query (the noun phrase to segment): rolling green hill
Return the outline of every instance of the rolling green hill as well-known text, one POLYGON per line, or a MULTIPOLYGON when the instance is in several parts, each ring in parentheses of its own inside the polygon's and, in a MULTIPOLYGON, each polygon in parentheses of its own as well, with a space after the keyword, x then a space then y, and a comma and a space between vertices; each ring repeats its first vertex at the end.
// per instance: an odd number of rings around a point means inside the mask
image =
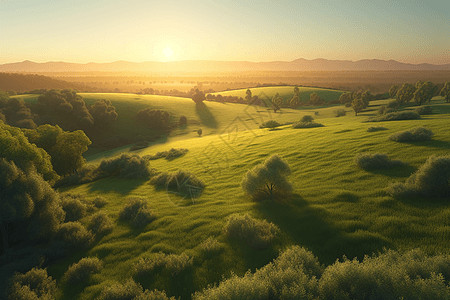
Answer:
MULTIPOLYGON (((387 248, 401 250, 420 248, 428 253, 449 253, 450 206, 441 200, 418 197, 395 199, 384 191, 390 183, 403 181, 422 165, 430 155, 446 155, 450 146, 448 131, 449 106, 439 97, 431 101, 436 114, 424 116, 420 120, 373 123, 362 122, 376 113, 378 106, 388 101, 374 101, 366 111, 356 116, 348 109, 347 116, 336 118, 332 116, 333 108, 317 109, 319 115, 313 117, 325 127, 296 130, 287 125, 274 130, 258 129, 256 125, 243 125, 246 131, 236 130, 232 121, 245 106, 232 104, 204 103, 218 125, 200 138, 190 131, 180 140, 175 139, 135 152, 143 156, 172 148, 186 148, 190 151, 184 156, 170 161, 163 159, 151 161, 151 167, 163 172, 173 172, 181 169, 189 171, 205 182, 206 188, 199 198, 185 199, 164 190, 157 190, 146 180, 108 178, 74 187, 66 187, 59 192, 81 193, 91 200, 101 195, 109 202, 103 209, 114 221, 114 230, 88 250, 79 252, 49 267, 49 274, 60 280, 70 264, 86 256, 96 256, 105 263, 101 273, 92 277, 83 289, 61 284, 63 299, 94 299, 103 288, 117 282, 124 282, 133 275, 133 266, 142 258, 158 252, 179 254, 184 253, 194 258, 192 269, 178 275, 161 272, 140 281, 144 288, 164 290, 169 295, 188 299, 192 293, 230 276, 230 271, 242 276, 248 269, 260 268, 276 257, 279 251, 291 245, 298 245, 308 248, 327 266, 344 255, 350 258, 363 256, 387 248), (243 193, 240 183, 245 173, 275 152, 291 165, 292 173, 289 179, 294 185, 293 196, 278 202, 266 201, 260 203, 254 202, 243 193), (263 250, 255 250, 242 241, 227 238, 222 232, 227 216, 234 213, 248 213, 257 219, 265 219, 279 226, 281 232, 273 247, 263 250), (142 229, 137 229, 118 219, 120 210, 128 197, 142 197, 148 200, 150 206, 156 213, 157 219, 142 229), (400 159, 410 165, 387 171, 366 171, 357 167, 354 161, 355 155, 362 152, 387 153, 391 159, 400 159), (389 140, 388 135, 418 126, 425 126, 435 134, 431 142, 397 143, 389 140), (211 236, 219 241, 219 251, 210 256, 204 254, 200 245, 211 236), (370 126, 385 126, 387 130, 375 132, 366 132, 370 126)), ((114 95, 123 101, 123 108, 131 111, 150 104, 157 108, 167 108, 174 114, 179 113, 200 120, 192 102, 187 101, 183 107, 177 99, 129 95, 114 95)), ((285 110, 281 118, 286 121, 296 119, 307 112, 285 110)), ((83 94, 87 102, 107 95, 83 94)), ((89 162, 98 163, 103 156, 95 155, 89 162)), ((81 221, 89 222, 88 216, 81 221)))

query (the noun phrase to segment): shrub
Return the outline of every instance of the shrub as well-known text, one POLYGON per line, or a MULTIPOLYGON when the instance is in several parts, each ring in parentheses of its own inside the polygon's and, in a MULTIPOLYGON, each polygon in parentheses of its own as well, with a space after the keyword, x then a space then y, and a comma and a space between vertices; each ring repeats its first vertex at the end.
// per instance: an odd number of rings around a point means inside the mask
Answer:
POLYGON ((145 124, 150 128, 155 130, 168 129, 170 126, 170 116, 168 112, 166 111, 160 110, 156 110, 149 108, 145 108, 138 111, 136 117, 138 120, 145 124))
POLYGON ((197 132, 198 135, 201 136, 203 132, 202 129, 198 129, 197 132))
POLYGON ((300 120, 300 122, 304 123, 313 122, 314 120, 314 118, 310 115, 304 115, 300 120))
POLYGON ((10 290, 9 299, 12 300, 19 300, 42 299, 53 299, 53 296, 57 290, 56 285, 56 281, 52 280, 52 276, 48 276, 46 269, 34 268, 24 274, 17 273, 12 277, 13 284, 10 290))
POLYGON ((56 182, 55 187, 57 187, 65 185, 75 185, 87 183, 100 179, 106 176, 105 174, 102 174, 98 167, 99 166, 89 165, 85 165, 75 173, 70 175, 68 175, 62 178, 58 181, 56 182))
POLYGON ((135 299, 143 293, 143 289, 141 285, 135 282, 131 279, 129 279, 123 284, 118 283, 108 287, 104 288, 97 300, 131 300, 135 299))
POLYGON ((93 201, 93 205, 97 208, 101 208, 105 206, 105 205, 109 203, 108 202, 105 198, 101 196, 97 196, 93 201))
POLYGON ((400 105, 400 103, 396 100, 395 100, 388 102, 387 107, 388 108, 393 109, 397 109, 400 105))
POLYGON ((352 105, 352 103, 350 102, 348 102, 343 105, 346 107, 351 107, 352 105))
POLYGON ((343 109, 338 109, 334 111, 335 118, 336 117, 344 116, 346 115, 346 111, 343 109))
POLYGON ((172 148, 168 151, 157 152, 155 155, 152 156, 150 155, 146 157, 150 160, 154 160, 165 157, 167 160, 172 160, 179 157, 183 156, 190 150, 182 148, 178 149, 174 148, 172 148))
POLYGON ((382 115, 386 113, 387 107, 384 105, 380 107, 377 112, 379 115, 382 115))
POLYGON ((140 141, 142 142, 137 142, 134 146, 130 147, 130 151, 134 151, 146 148, 149 146, 149 142, 147 141, 140 141))
POLYGON ((68 222, 63 224, 59 226, 58 230, 55 235, 55 239, 64 243, 64 246, 69 249, 72 248, 83 248, 88 247, 92 239, 92 233, 85 228, 82 224, 77 221, 75 222, 68 222))
POLYGON ((102 235, 110 233, 113 229, 113 224, 112 222, 106 213, 102 211, 95 213, 91 218, 90 223, 88 228, 92 231, 93 234, 98 235, 102 235))
POLYGON ((154 173, 149 168, 149 161, 144 157, 137 155, 122 154, 120 157, 102 160, 99 166, 99 170, 104 174, 110 176, 119 176, 120 178, 135 179, 150 177, 154 173))
POLYGON ((361 168, 365 170, 370 170, 383 169, 395 167, 404 165, 403 161, 397 160, 390 160, 386 154, 374 153, 373 154, 367 153, 358 153, 355 157, 355 163, 361 168))
POLYGON ((287 162, 279 157, 277 154, 274 154, 263 163, 254 167, 254 168, 248 171, 241 181, 241 186, 245 193, 253 197, 254 200, 260 200, 266 197, 270 197, 272 200, 279 196, 285 196, 292 191, 292 185, 288 182, 286 178, 291 172, 290 168, 287 162))
POLYGON ((415 111, 416 112, 420 115, 428 115, 432 114, 433 109, 432 108, 431 106, 423 106, 416 108, 415 111))
POLYGON ((450 156, 436 156, 432 155, 427 160, 420 168, 407 179, 405 183, 396 183, 391 185, 387 188, 387 192, 393 196, 405 197, 412 195, 422 195, 428 197, 448 197, 450 194, 450 156))
POLYGON ((279 126, 281 126, 281 124, 274 120, 270 120, 265 122, 260 125, 260 128, 275 128, 279 126))
POLYGON ((150 258, 141 258, 134 266, 134 273, 138 276, 144 276, 161 269, 165 269, 169 271, 172 275, 176 275, 185 270, 193 266, 193 258, 183 253, 179 255, 173 254, 167 254, 160 252, 161 253, 156 253, 150 258))
POLYGON ((150 183, 154 185, 155 187, 160 189, 165 188, 170 191, 184 197, 185 196, 189 196, 192 198, 196 198, 200 196, 203 191, 205 187, 204 182, 199 179, 193 174, 187 171, 181 170, 171 173, 162 173, 157 176, 153 177, 150 183))
POLYGON ((295 123, 292 127, 296 129, 301 128, 308 128, 323 127, 324 125, 319 123, 313 122, 309 122, 305 123, 295 123))
POLYGON ((410 130, 395 133, 389 136, 389 139, 393 141, 400 142, 413 142, 426 141, 431 140, 433 134, 432 131, 424 127, 417 127, 410 130))
POLYGON ((95 257, 96 258, 83 258, 77 263, 72 264, 68 269, 65 274, 66 279, 68 284, 76 284, 87 281, 91 274, 99 273, 102 267, 102 263, 99 259, 95 257))
POLYGON ((258 249, 263 249, 269 247, 270 245, 275 239, 279 232, 279 228, 275 224, 267 222, 266 220, 258 220, 253 218, 247 214, 243 215, 236 214, 232 214, 227 218, 227 222, 223 229, 224 234, 229 237, 244 240, 247 244, 253 248, 258 249))
POLYGON ((180 126, 184 126, 187 125, 187 117, 185 116, 181 116, 179 119, 179 124, 180 126))
POLYGON ((211 236, 204 241, 200 244, 201 249, 206 252, 209 253, 215 252, 219 250, 220 248, 219 242, 214 238, 211 236))
POLYGON ((137 227, 142 227, 152 222, 156 217, 154 213, 149 209, 147 204, 147 200, 141 198, 133 197, 128 199, 126 204, 119 213, 119 219, 123 220, 132 221, 133 225, 137 227))
POLYGON ((376 126, 374 127, 369 127, 367 130, 367 132, 371 132, 382 131, 387 130, 389 129, 381 126, 376 126))
POLYGON ((86 214, 87 206, 79 200, 85 198, 80 195, 68 194, 61 197, 61 203, 62 207, 66 214, 65 217, 65 222, 70 222, 77 221, 84 217, 86 214))
POLYGON ((367 122, 391 121, 396 120, 406 120, 421 119, 420 115, 416 112, 410 111, 400 111, 398 112, 392 112, 386 113, 383 115, 378 116, 374 117, 368 119, 367 122))

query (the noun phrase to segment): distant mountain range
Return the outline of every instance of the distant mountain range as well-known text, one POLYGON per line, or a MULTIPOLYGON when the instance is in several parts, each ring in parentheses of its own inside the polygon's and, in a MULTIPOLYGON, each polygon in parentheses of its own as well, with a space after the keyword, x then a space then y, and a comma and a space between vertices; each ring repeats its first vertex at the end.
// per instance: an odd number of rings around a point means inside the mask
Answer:
POLYGON ((26 61, 15 63, 0 64, 0 72, 35 72, 39 73, 48 72, 232 72, 255 71, 367 71, 371 70, 378 71, 394 71, 401 70, 405 71, 424 70, 450 70, 450 64, 441 65, 425 64, 411 64, 403 63, 393 60, 387 60, 368 59, 355 61, 343 60, 333 60, 321 59, 307 60, 302 58, 290 62, 284 61, 260 62, 236 61, 220 61, 198 60, 177 61, 169 62, 145 62, 139 63, 124 61, 119 61, 108 63, 92 63, 82 64, 78 63, 56 62, 37 63, 30 61, 26 61))

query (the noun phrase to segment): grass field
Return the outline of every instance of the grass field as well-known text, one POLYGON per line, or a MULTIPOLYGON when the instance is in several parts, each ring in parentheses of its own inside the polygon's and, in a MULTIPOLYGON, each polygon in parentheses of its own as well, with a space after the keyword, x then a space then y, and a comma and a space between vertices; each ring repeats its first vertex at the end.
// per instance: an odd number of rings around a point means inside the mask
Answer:
MULTIPOLYGON (((275 94, 277 93, 286 101, 292 98, 294 94, 294 86, 276 86, 272 87, 262 87, 254 88, 250 89, 253 96, 257 96, 262 99, 272 99, 275 94)), ((318 96, 322 98, 327 102, 334 100, 338 100, 340 96, 344 91, 319 88, 307 87, 299 87, 300 95, 300 101, 307 102, 310 98, 310 94, 316 92, 318 96)), ((245 99, 247 89, 242 89, 238 90, 234 90, 214 93, 211 94, 220 94, 223 96, 234 96, 241 97, 245 99)))
MULTIPOLYGON (((194 267, 176 276, 160 272, 140 281, 144 288, 165 290, 168 295, 189 299, 190 294, 231 275, 231 271, 242 276, 249 268, 253 271, 270 262, 282 250, 291 245, 298 245, 308 248, 326 265, 345 255, 350 258, 359 257, 388 248, 400 250, 420 248, 429 253, 450 253, 450 206, 441 200, 421 198, 395 199, 385 193, 385 189, 390 183, 403 181, 422 165, 430 155, 446 155, 450 146, 448 127, 450 106, 438 97, 431 102, 436 113, 413 121, 393 121, 378 123, 363 123, 368 117, 376 114, 377 106, 390 100, 374 101, 366 111, 356 116, 349 108, 346 116, 337 118, 333 116, 333 108, 317 109, 317 116, 309 111, 283 110, 283 114, 271 114, 285 122, 297 120, 304 114, 311 114, 325 127, 296 130, 287 125, 274 130, 260 129, 254 121, 258 115, 236 120, 237 112, 245 111, 245 106, 234 104, 205 103, 218 125, 200 138, 188 128, 188 135, 135 152, 143 156, 172 148, 186 148, 190 151, 184 156, 171 161, 160 159, 151 161, 151 166, 159 171, 188 170, 205 182, 206 187, 202 195, 195 199, 183 199, 164 190, 155 190, 148 180, 108 178, 87 184, 59 190, 85 194, 89 200, 102 194, 109 202, 103 209, 114 221, 114 231, 100 240, 89 251, 80 251, 48 268, 50 274, 59 281, 70 264, 86 256, 96 256, 105 263, 101 273, 93 276, 85 286, 70 287, 62 281, 60 285, 63 294, 59 295, 61 299, 94 299, 105 286, 131 278, 134 263, 156 252, 187 254, 194 257, 194 267), (294 185, 293 197, 279 202, 265 201, 260 203, 254 202, 242 192, 240 184, 245 172, 275 153, 288 161, 293 172, 289 179, 294 185), (275 223, 281 230, 280 238, 267 250, 254 250, 241 241, 228 239, 222 232, 227 216, 234 213, 248 213, 254 217, 275 223), (129 196, 145 197, 157 215, 157 219, 142 229, 137 229, 118 219, 119 212, 129 196), (355 165, 354 156, 362 152, 378 152, 388 154, 390 158, 405 161, 410 165, 387 171, 364 171, 355 165), (418 126, 426 126, 435 133, 432 142, 398 143, 389 140, 388 135, 418 126), (199 245, 211 236, 219 241, 220 251, 211 256, 206 256, 199 245), (367 127, 382 126, 389 130, 368 133, 367 127), (243 130, 235 130, 233 119, 243 130)), ((156 108, 165 108, 192 118, 196 118, 195 104, 190 100, 185 103, 169 97, 144 96, 115 94, 110 96, 117 110, 136 110, 151 103, 156 108)), ((108 95, 81 94, 87 103, 108 95)), ((107 153, 87 157, 91 163, 97 163, 107 153)), ((88 217, 81 221, 88 223, 88 217)))

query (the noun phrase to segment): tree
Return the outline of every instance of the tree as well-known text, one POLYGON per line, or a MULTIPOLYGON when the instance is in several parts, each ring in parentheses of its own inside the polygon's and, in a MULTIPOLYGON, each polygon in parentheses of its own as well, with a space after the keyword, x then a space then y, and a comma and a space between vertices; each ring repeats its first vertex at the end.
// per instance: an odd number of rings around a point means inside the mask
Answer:
POLYGON ((399 103, 407 103, 412 100, 414 96, 414 92, 416 91, 416 87, 413 85, 408 83, 404 83, 401 88, 397 90, 396 96, 399 103))
POLYGON ((272 107, 275 113, 276 113, 277 110, 280 110, 284 100, 283 99, 279 94, 280 93, 276 93, 274 97, 273 96, 271 103, 272 101, 272 107))
POLYGON ((194 94, 192 96, 192 100, 197 104, 202 103, 206 98, 204 93, 197 88, 195 89, 194 90, 194 94))
POLYGON ((310 100, 308 102, 309 105, 323 105, 325 102, 325 100, 318 96, 316 92, 312 92, 314 93, 310 94, 310 100))
POLYGON ((342 93, 339 99, 339 101, 343 104, 347 103, 351 103, 353 99, 352 97, 352 93, 348 92, 343 92, 345 93, 342 93))
POLYGON ((392 85, 389 91, 389 97, 392 98, 396 97, 397 92, 399 88, 399 86, 397 85, 392 85))
POLYGON ((253 98, 252 97, 252 93, 250 89, 247 89, 245 99, 247 102, 248 103, 250 104, 251 103, 253 98))
POLYGON ((432 83, 429 81, 426 82, 418 84, 416 91, 414 93, 414 99, 416 103, 420 106, 421 104, 426 102, 430 102, 434 95, 436 91, 436 86, 432 83))
POLYGON ((353 99, 352 104, 352 108, 353 108, 355 112, 355 116, 365 108, 365 104, 361 97, 356 97, 358 98, 353 99))
POLYGON ((441 90, 440 92, 440 96, 445 97, 447 103, 449 103, 450 89, 450 82, 446 82, 444 86, 441 90))
POLYGON ((198 135, 201 136, 203 132, 201 128, 197 130, 198 135))
POLYGON ((364 108, 368 107, 370 102, 371 100, 372 102, 375 98, 375 96, 371 94, 372 93, 368 90, 365 91, 365 92, 361 94, 361 99, 363 100, 364 104, 364 108))
POLYGON ((289 101, 289 105, 291 106, 291 108, 295 109, 301 105, 300 96, 300 91, 297 85, 294 89, 294 93, 293 98, 292 97, 289 101))
POLYGON ((243 178, 241 186, 245 193, 250 195, 256 200, 268 197, 273 200, 279 196, 284 196, 288 194, 292 191, 292 185, 288 182, 286 177, 291 173, 288 163, 276 154, 274 154, 263 163, 254 167, 253 169, 249 170, 243 178))
POLYGON ((112 125, 114 123, 118 116, 117 112, 115 111, 115 107, 112 105, 110 100, 109 100, 101 99, 103 100, 96 101, 89 109, 90 114, 91 114, 94 119, 94 122, 96 126, 101 128, 104 127, 108 127, 112 125))
POLYGON ((170 126, 170 116, 168 112, 167 111, 157 110, 152 109, 149 107, 150 108, 145 108, 138 111, 137 116, 136 114, 137 119, 144 123, 152 129, 159 130, 164 129, 168 129, 170 126))

